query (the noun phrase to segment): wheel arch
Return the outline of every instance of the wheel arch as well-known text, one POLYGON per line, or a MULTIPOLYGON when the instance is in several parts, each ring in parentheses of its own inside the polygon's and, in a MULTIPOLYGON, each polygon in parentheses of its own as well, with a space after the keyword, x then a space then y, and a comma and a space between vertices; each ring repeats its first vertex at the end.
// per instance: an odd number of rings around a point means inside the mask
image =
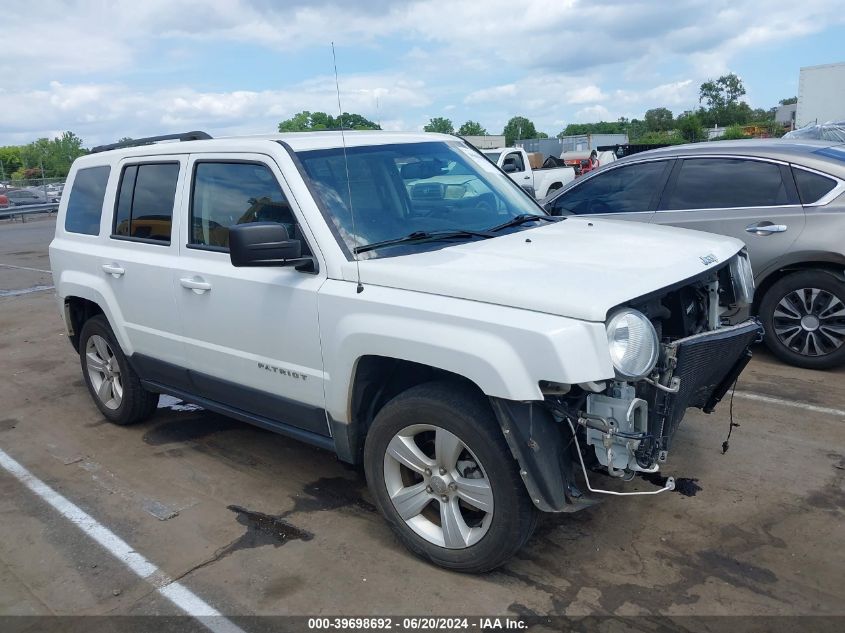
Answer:
POLYGON ((486 399, 486 395, 478 384, 466 377, 442 368, 423 363, 397 358, 370 354, 359 357, 354 366, 349 389, 347 422, 329 419, 339 459, 351 463, 361 462, 366 434, 375 416, 392 398, 417 385, 434 381, 450 382, 470 389, 486 399))
POLYGON ((807 253, 796 253, 790 254, 765 270, 758 276, 753 307, 753 313, 758 314, 762 299, 771 287, 778 281, 791 273, 810 270, 819 270, 831 274, 841 281, 845 281, 845 256, 836 253, 814 252, 807 253))

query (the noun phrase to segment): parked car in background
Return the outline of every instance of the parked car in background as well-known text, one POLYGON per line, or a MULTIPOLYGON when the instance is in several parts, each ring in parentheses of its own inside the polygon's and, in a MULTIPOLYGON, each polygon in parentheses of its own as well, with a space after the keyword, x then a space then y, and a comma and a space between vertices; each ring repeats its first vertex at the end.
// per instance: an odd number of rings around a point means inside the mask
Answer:
POLYGON ((574 179, 575 171, 570 167, 545 167, 534 169, 531 166, 528 154, 523 148, 505 148, 501 149, 482 150, 486 157, 507 173, 512 180, 538 199, 544 198, 574 179))
POLYGON ((823 369, 845 364, 845 194, 845 146, 822 141, 788 141, 771 139, 697 144, 669 147, 637 154, 585 176, 542 202, 553 215, 578 215, 663 224, 724 234, 742 239, 747 245, 758 291, 752 309, 760 316, 766 331, 766 343, 773 353, 790 364, 810 368, 823 369))
POLYGON ((10 189, 3 192, 9 200, 11 206, 25 206, 32 205, 43 204, 47 201, 43 196, 27 189, 10 189))
POLYGON ((9 208, 10 204, 9 198, 2 191, 4 190, 0 190, 0 209, 5 209, 9 208))

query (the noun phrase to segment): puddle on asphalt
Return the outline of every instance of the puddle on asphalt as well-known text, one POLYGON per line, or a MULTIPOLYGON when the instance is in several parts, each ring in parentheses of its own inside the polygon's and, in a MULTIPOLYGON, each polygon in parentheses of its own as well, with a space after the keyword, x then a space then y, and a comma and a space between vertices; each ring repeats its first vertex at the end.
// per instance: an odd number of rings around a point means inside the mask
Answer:
POLYGON ((228 509, 236 514, 238 523, 247 527, 246 532, 235 542, 226 549, 225 555, 241 549, 246 549, 270 545, 278 547, 292 540, 310 541, 313 537, 312 533, 291 524, 279 516, 268 515, 257 511, 252 511, 237 505, 228 505, 228 509))

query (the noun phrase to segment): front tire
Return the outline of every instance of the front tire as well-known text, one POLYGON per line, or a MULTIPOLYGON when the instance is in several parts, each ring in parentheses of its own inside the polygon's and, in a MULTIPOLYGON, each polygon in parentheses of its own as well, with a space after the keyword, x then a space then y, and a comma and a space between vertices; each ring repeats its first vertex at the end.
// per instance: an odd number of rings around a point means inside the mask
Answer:
POLYGON ((364 463, 369 488, 382 514, 404 544, 415 554, 440 566, 458 571, 477 573, 492 570, 507 561, 531 537, 539 514, 528 497, 514 460, 485 398, 466 387, 449 383, 435 382, 413 387, 394 398, 378 413, 366 437, 364 463))
POLYGON ((830 273, 819 270, 807 270, 789 274, 775 282, 767 291, 761 300, 759 313, 766 332, 765 341, 769 349, 782 360, 792 365, 812 369, 828 369, 845 364, 845 284, 830 273))
POLYGON ((81 365, 85 382, 96 405, 108 420, 119 425, 127 425, 136 423, 148 418, 155 412, 159 398, 158 394, 150 392, 142 387, 139 378, 129 364, 108 323, 104 316, 98 314, 85 322, 80 333, 79 348, 81 365))

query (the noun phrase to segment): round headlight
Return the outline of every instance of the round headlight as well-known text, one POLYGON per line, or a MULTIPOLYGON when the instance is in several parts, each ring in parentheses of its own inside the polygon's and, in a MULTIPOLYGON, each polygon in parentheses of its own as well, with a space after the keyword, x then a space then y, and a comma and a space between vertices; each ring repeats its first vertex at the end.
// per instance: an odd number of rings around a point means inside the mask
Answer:
POLYGON ((654 367, 658 357, 658 341, 657 334, 652 324, 641 312, 628 308, 624 308, 613 314, 607 322, 606 327, 610 355, 617 377, 625 379, 638 379, 648 375, 654 367))

